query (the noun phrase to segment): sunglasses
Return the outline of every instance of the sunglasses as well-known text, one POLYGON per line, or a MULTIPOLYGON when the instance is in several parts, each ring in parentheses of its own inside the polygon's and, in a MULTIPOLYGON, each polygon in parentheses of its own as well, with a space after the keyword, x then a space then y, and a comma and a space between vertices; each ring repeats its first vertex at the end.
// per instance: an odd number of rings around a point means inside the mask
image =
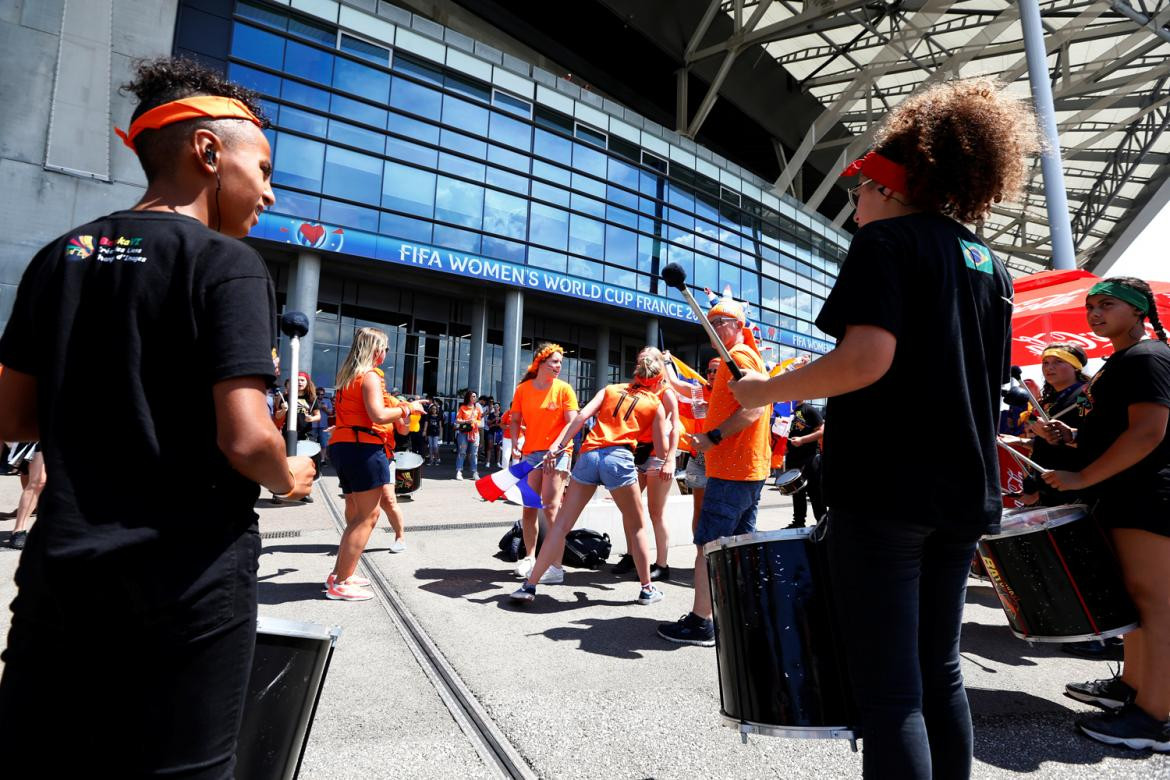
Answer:
POLYGON ((874 180, 864 180, 859 182, 859 184, 847 190, 848 198, 850 204, 852 208, 856 208, 858 204, 860 191, 864 187, 870 184, 874 180))
POLYGON ((717 317, 710 321, 712 326, 716 328, 726 324, 733 324, 738 325, 739 321, 733 318, 717 317))

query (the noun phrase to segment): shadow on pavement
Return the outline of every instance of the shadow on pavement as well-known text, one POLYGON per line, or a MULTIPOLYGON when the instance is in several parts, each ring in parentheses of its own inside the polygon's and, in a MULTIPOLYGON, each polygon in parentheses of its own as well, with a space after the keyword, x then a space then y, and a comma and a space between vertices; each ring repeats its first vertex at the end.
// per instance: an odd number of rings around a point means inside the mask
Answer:
POLYGON ((975 739, 974 756, 980 761, 1004 770, 1023 773, 1035 772, 1045 764, 1064 765, 1085 765, 1098 763, 1106 758, 1122 758, 1136 760, 1151 759, 1149 751, 1134 751, 1112 748, 1089 739, 1075 732, 1074 723, 1079 714, 1048 700, 1021 692, 969 688, 967 692, 973 714, 975 739))
POLYGON ((980 584, 969 584, 966 593, 966 603, 973 604, 994 609, 1002 609, 1002 606, 994 590, 990 585, 980 584))
MULTIPOLYGON (((629 605, 633 608, 637 608, 632 600, 609 600, 593 598, 584 591, 578 590, 573 592, 573 601, 561 601, 548 595, 552 588, 565 586, 539 586, 546 589, 538 594, 536 600, 528 603, 512 601, 506 593, 482 599, 468 599, 473 603, 488 605, 494 603, 497 607, 508 611, 525 612, 533 614, 547 615, 587 608, 594 608, 602 606, 612 606, 619 607, 629 605)), ((559 591, 558 595, 563 596, 563 591, 559 591)))
POLYGON ((283 575, 299 571, 298 569, 292 568, 279 568, 276 572, 269 574, 257 577, 257 582, 261 583, 283 576, 283 575))
POLYGON ((321 575, 321 582, 305 582, 285 583, 263 582, 259 583, 258 592, 258 604, 263 605, 274 605, 302 601, 315 600, 323 598, 322 583, 329 572, 323 568, 321 575))
POLYGON ((991 625, 972 622, 965 622, 962 627, 961 640, 961 652, 1011 666, 1037 666, 1037 659, 1048 659, 1065 657, 1054 644, 1033 644, 1014 638, 1007 627, 1003 625, 991 625))
POLYGON ((643 651, 668 651, 680 649, 683 645, 666 641, 657 636, 656 629, 664 621, 643 617, 620 617, 616 618, 591 618, 575 621, 570 625, 551 628, 543 632, 544 636, 556 641, 578 641, 578 649, 586 652, 624 660, 635 660, 645 658, 643 651))
MULTIPOLYGON (((501 584, 520 586, 521 580, 513 575, 511 564, 505 569, 468 568, 461 569, 423 568, 415 571, 416 580, 435 580, 419 587, 423 590, 451 598, 465 598, 474 594, 497 590, 501 584)), ((606 591, 613 590, 613 577, 605 572, 586 569, 566 569, 564 585, 542 586, 551 588, 564 587, 586 587, 606 591)), ((478 601, 485 604, 492 599, 478 601)))
POLYGON ((337 544, 290 544, 278 545, 270 546, 265 544, 262 548, 261 555, 270 554, 321 554, 332 555, 336 553, 338 548, 337 544))

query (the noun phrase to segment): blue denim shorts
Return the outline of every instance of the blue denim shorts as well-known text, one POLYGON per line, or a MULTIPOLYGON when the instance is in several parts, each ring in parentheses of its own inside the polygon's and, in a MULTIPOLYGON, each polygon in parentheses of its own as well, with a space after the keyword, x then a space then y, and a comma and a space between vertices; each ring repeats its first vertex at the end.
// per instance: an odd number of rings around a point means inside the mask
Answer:
POLYGON ((578 482, 589 485, 602 485, 610 490, 617 489, 637 483, 637 472, 633 454, 629 448, 624 446, 611 446, 588 451, 580 455, 571 476, 578 482))
POLYGON ((387 457, 384 446, 380 444, 373 444, 345 442, 330 444, 329 457, 338 476, 340 486, 343 494, 368 491, 393 482, 393 470, 391 461, 387 457))
MULTIPOLYGON (((532 464, 535 470, 542 466, 544 457, 548 450, 533 451, 525 456, 525 462, 532 464)), ((567 450, 559 455, 556 460, 556 471, 561 472, 567 472, 570 470, 571 458, 571 453, 567 450)))
POLYGON ((749 533, 755 530, 757 511, 764 481, 735 481, 709 477, 707 483, 694 538, 695 545, 703 545, 722 537, 749 533))

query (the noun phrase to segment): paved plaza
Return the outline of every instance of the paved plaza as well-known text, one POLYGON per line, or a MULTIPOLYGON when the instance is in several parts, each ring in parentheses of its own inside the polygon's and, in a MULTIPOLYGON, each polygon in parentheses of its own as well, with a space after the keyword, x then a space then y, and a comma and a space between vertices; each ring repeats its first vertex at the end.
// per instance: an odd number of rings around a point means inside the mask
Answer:
MULTIPOLYGON (((547 778, 859 778, 862 758, 844 741, 751 737, 744 745, 736 731, 722 726, 714 649, 670 644, 654 635, 657 624, 672 621, 690 609, 693 549, 679 532, 671 552, 672 580, 662 586, 667 599, 647 607, 633 603, 638 587, 607 572, 567 569, 564 585, 542 586, 536 603, 517 609, 506 598, 519 582, 497 548, 498 539, 520 512, 514 505, 482 503, 470 481, 456 482, 448 465, 430 470, 413 500, 405 500, 408 551, 394 556, 387 550, 392 538, 383 519, 371 539, 362 565, 380 575, 532 775, 547 778)), ((500 777, 500 772, 419 660, 418 642, 404 636, 404 622, 383 597, 364 603, 327 602, 320 591, 339 538, 334 512, 342 508, 334 477, 320 479, 311 505, 258 505, 265 548, 260 563, 260 614, 342 627, 300 776, 306 780, 500 777)), ((1064 682, 1108 676, 1107 662, 1076 659, 1050 646, 1031 646, 1012 637, 990 586, 972 580, 967 599, 962 656, 976 730, 975 778, 1170 778, 1170 757, 1108 748, 1072 733, 1071 720, 1090 709, 1061 695, 1064 682)), ((788 500, 768 489, 760 513, 761 530, 781 528, 792 516, 788 500)), ((0 602, 10 603, 18 553, 0 547, 0 602)), ((0 509, 14 507, 19 488, 15 476, 0 478, 0 509)), ((6 540, 13 521, 0 521, 0 542, 6 540)), ((0 619, 6 632, 10 614, 5 607, 0 619)))

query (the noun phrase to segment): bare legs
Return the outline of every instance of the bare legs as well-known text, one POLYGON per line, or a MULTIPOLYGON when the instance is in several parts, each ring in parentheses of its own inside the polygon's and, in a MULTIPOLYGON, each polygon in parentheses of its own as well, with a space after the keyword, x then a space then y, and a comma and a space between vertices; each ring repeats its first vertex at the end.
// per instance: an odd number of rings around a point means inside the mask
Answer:
POLYGON ((379 508, 385 513, 394 533, 395 541, 404 541, 404 520, 402 512, 394 493, 394 486, 391 482, 382 486, 379 501, 379 508))
POLYGON ((44 487, 47 477, 45 469, 43 453, 38 451, 30 463, 28 478, 23 484, 16 515, 15 525, 13 530, 13 534, 26 530, 32 513, 36 508, 40 494, 44 487))
MULTIPOLYGON (((565 490, 566 472, 558 472, 548 473, 539 468, 535 468, 528 474, 528 482, 532 489, 540 493, 546 521, 550 531, 555 525, 565 490)), ((522 531, 524 544, 529 556, 534 556, 538 535, 538 510, 534 508, 525 508, 522 513, 522 531)), ((559 552, 555 560, 559 566, 562 556, 559 552)))
POLYGON ((338 582, 343 582, 353 575, 379 515, 379 504, 382 494, 382 486, 375 489, 347 494, 345 498, 345 509, 346 527, 339 544, 337 559, 333 573, 338 582))
POLYGON ((1170 558, 1170 538, 1139 529, 1114 529, 1113 536, 1126 581, 1126 586, 1138 609, 1142 628, 1125 635, 1123 680, 1137 691, 1136 705, 1161 722, 1170 717, 1170 569, 1166 563, 1170 558))

